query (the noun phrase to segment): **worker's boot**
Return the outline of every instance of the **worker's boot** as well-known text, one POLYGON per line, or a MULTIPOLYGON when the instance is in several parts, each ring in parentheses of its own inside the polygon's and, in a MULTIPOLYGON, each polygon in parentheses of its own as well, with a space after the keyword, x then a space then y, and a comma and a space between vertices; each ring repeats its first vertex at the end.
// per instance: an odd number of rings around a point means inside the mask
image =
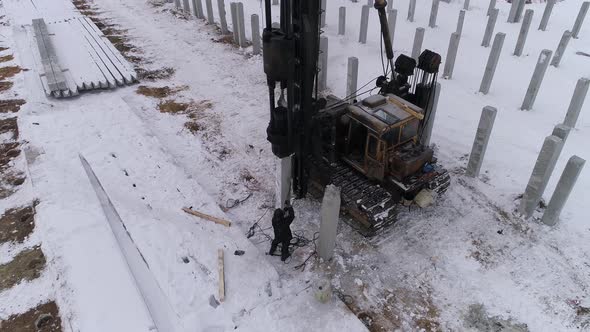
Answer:
POLYGON ((282 243, 281 254, 281 261, 285 261, 290 255, 289 250, 289 242, 286 241, 282 243))
POLYGON ((278 245, 278 241, 276 241, 276 239, 272 241, 270 251, 269 250, 269 255, 273 255, 276 250, 278 245))

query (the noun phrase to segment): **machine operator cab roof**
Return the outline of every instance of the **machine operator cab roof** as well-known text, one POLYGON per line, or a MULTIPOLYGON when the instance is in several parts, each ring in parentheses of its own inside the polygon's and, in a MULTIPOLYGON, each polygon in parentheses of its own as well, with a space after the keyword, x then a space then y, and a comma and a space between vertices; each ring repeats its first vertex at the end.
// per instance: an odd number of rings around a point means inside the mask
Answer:
POLYGON ((418 129, 420 122, 424 117, 424 110, 421 108, 393 94, 386 95, 373 95, 353 105, 348 106, 349 113, 350 117, 356 120, 368 128, 378 137, 388 142, 388 145, 395 146, 399 145, 416 138, 418 129))

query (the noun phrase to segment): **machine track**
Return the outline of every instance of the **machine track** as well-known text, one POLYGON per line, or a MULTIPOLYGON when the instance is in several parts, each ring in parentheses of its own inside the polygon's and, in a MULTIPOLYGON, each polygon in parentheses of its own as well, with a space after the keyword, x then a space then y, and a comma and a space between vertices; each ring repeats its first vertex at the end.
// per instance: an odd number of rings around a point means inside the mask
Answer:
MULTIPOLYGON (((342 201, 341 208, 360 224, 359 232, 365 236, 375 235, 379 230, 396 222, 399 208, 401 207, 401 193, 393 192, 370 180, 346 164, 340 163, 329 165, 324 162, 314 164, 322 174, 320 182, 312 176, 315 187, 323 192, 323 187, 328 184, 332 184, 340 188, 342 201)), ((425 180, 410 179, 411 184, 403 184, 412 190, 426 188, 431 190, 438 195, 443 194, 450 184, 450 177, 447 171, 441 167, 437 167, 425 180)))

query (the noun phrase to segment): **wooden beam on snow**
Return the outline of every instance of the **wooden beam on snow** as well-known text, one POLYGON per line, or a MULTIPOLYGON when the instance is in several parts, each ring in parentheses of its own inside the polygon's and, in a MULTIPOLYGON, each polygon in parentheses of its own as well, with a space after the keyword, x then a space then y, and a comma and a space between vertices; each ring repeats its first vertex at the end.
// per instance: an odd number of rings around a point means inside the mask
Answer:
POLYGON ((219 281, 219 301, 222 302, 225 300, 225 288, 224 267, 224 254, 223 249, 218 249, 218 259, 219 281))
POLYGON ((209 215, 198 211, 193 210, 189 208, 183 208, 182 210, 191 215, 214 222, 218 224, 225 225, 223 226, 229 227, 231 226, 231 222, 226 220, 209 215))

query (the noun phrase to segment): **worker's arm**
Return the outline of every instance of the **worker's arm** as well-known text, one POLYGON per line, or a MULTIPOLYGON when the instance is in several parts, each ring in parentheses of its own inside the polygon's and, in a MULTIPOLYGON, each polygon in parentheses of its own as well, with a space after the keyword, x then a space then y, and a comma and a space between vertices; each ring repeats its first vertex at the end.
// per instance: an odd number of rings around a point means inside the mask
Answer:
POLYGON ((293 221, 295 217, 294 215, 294 211, 292 207, 290 206, 289 206, 285 208, 285 220, 288 225, 290 225, 293 221))

